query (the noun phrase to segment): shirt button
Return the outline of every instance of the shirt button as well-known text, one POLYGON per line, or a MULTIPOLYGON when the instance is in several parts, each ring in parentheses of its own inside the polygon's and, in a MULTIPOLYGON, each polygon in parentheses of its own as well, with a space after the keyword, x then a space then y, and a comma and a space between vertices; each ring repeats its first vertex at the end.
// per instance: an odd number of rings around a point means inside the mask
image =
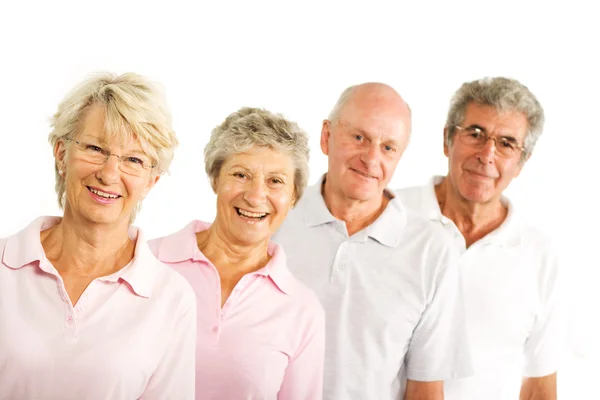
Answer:
POLYGON ((216 333, 218 332, 218 326, 214 326, 212 330, 215 334, 216 333))
POLYGON ((72 324, 73 322, 73 318, 70 314, 67 318, 67 322, 68 324, 72 324))

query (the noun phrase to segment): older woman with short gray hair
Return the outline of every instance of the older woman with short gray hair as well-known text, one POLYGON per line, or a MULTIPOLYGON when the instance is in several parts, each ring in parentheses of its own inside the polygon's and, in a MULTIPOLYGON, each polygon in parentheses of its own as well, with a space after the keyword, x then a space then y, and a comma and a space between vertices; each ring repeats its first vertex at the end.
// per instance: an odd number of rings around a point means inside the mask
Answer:
POLYGON ((258 108, 243 108, 228 116, 223 123, 214 129, 205 150, 205 168, 217 198, 217 213, 213 224, 194 220, 177 233, 151 241, 151 247, 158 258, 182 274, 195 289, 198 302, 198 327, 196 369, 196 393, 198 399, 239 399, 244 398, 321 399, 324 352, 324 313, 315 295, 291 275, 287 268, 283 249, 269 240, 302 195, 308 180, 308 137, 296 124, 279 115, 258 108))
POLYGON ((135 73, 119 75, 101 73, 88 78, 69 93, 61 103, 53 119, 49 139, 54 151, 58 202, 64 212, 62 217, 41 216, 20 232, 0 241, 0 399, 175 399, 188 400, 194 398, 196 304, 193 291, 182 277, 154 258, 141 230, 131 225, 142 201, 169 166, 177 141, 162 92, 156 84, 135 73))

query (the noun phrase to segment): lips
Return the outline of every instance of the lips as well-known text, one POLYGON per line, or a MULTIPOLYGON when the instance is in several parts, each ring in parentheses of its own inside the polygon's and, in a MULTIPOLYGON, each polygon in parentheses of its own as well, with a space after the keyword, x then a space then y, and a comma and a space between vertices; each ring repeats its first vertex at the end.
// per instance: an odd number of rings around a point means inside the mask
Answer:
POLYGON ((376 177, 369 174, 365 172, 363 172, 354 168, 350 168, 352 171, 359 175, 364 177, 368 179, 377 179, 376 177))
POLYGON ((98 203, 103 204, 110 204, 114 203, 119 200, 122 196, 114 192, 104 191, 97 188, 87 186, 88 192, 91 198, 98 203))
POLYGON ((265 217, 269 215, 269 213, 263 212, 255 212, 248 210, 243 209, 236 207, 234 207, 238 215, 245 218, 255 220, 261 220, 265 218, 265 217))

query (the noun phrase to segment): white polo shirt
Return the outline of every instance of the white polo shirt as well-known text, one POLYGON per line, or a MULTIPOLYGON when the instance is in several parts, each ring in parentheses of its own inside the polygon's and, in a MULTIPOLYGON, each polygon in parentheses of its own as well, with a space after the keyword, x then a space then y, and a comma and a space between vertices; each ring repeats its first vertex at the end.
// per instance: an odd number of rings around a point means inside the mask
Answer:
POLYGON ((467 313, 467 323, 475 374, 473 377, 445 382, 445 400, 491 400, 508 398, 517 399, 521 373, 512 373, 519 369, 519 362, 524 364, 522 375, 529 377, 539 377, 554 373, 557 369, 561 336, 558 313, 556 284, 558 271, 556 258, 547 239, 538 231, 525 225, 516 214, 513 204, 504 198, 508 208, 508 214, 501 226, 467 248, 464 238, 454 223, 442 214, 437 201, 434 188, 444 177, 436 176, 425 186, 402 189, 396 192, 402 202, 445 229, 454 240, 455 248, 460 251, 464 296, 467 313))
POLYGON ((405 378, 420 381, 430 381, 469 376, 472 372, 464 325, 465 321, 456 251, 452 249, 446 234, 428 221, 402 206, 397 199, 391 199, 385 210, 373 224, 349 237, 344 223, 331 215, 323 199, 320 182, 308 188, 295 209, 291 211, 273 239, 282 245, 288 258, 288 266, 294 275, 315 291, 326 311, 326 350, 324 384, 324 399, 373 399, 382 400, 403 398, 405 378))

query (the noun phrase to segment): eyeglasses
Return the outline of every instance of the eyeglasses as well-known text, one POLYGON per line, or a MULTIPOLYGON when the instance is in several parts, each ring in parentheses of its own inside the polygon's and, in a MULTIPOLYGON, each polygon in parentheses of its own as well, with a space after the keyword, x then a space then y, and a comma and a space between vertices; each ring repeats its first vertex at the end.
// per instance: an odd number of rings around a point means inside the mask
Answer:
POLYGON ((110 156, 115 156, 119 161, 119 169, 124 173, 135 176, 141 176, 148 170, 155 168, 155 165, 146 159, 137 155, 121 156, 114 154, 107 150, 97 145, 90 143, 81 142, 77 140, 69 138, 65 138, 65 140, 74 142, 77 149, 80 153, 83 160, 96 165, 102 165, 106 163, 110 156))
POLYGON ((508 136, 493 136, 491 135, 483 129, 475 126, 466 127, 466 128, 457 125, 453 125, 461 131, 458 135, 461 142, 466 145, 475 148, 483 148, 490 139, 494 141, 495 145, 495 150, 501 155, 508 158, 515 157, 525 150, 517 141, 514 137, 508 136))

